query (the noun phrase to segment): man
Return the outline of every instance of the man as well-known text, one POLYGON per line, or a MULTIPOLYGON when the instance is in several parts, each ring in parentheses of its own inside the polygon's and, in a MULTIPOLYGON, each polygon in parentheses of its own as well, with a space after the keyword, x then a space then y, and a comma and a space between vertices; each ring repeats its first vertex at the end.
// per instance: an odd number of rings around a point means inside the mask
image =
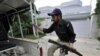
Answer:
MULTIPOLYGON (((35 28, 37 28, 45 33, 52 33, 50 32, 55 31, 57 35, 57 36, 60 38, 56 41, 62 44, 66 45, 72 48, 74 48, 73 43, 74 45, 75 39, 76 34, 74 32, 73 27, 71 23, 71 22, 66 20, 66 21, 62 19, 62 13, 60 9, 56 8, 52 11, 54 12, 48 13, 49 16, 52 16, 52 20, 54 23, 49 27, 51 28, 45 29, 41 29, 35 25, 34 24, 35 28)), ((53 45, 48 49, 48 56, 53 56, 53 54, 55 51, 56 50, 60 47, 59 46, 53 45)), ((65 55, 64 53, 63 55, 65 55)))

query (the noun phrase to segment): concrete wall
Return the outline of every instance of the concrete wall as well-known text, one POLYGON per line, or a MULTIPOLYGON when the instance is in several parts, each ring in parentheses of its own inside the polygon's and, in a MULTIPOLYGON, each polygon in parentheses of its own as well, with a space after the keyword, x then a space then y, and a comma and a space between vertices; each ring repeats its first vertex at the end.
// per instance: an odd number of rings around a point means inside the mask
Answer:
POLYGON ((89 36, 90 34, 90 25, 91 21, 89 20, 77 20, 75 21, 71 21, 74 28, 74 30, 77 35, 77 36, 82 37, 91 37, 89 36))
POLYGON ((97 23, 97 19, 100 18, 100 16, 98 15, 92 15, 91 18, 91 37, 93 38, 97 38, 100 34, 98 34, 99 32, 97 26, 98 28, 97 23))

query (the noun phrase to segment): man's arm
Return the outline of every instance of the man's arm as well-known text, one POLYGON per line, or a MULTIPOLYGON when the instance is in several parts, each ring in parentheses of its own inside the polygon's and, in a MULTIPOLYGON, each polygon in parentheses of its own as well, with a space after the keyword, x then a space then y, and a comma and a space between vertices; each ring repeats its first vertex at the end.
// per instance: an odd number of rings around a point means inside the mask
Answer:
POLYGON ((51 33, 54 29, 54 22, 48 29, 42 28, 44 29, 40 28, 34 24, 33 26, 37 29, 45 33, 51 33))
POLYGON ((54 29, 54 22, 48 29, 44 28, 43 27, 43 32, 46 33, 51 33, 54 29))
POLYGON ((73 26, 72 25, 70 21, 69 21, 66 26, 67 26, 68 33, 70 38, 70 43, 74 43, 75 41, 76 34, 74 32, 73 26))

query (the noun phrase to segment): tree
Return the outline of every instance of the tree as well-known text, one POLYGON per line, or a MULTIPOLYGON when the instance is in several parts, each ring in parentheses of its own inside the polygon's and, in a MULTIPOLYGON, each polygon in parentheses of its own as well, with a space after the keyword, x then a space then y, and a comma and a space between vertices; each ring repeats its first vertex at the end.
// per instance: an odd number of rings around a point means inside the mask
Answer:
POLYGON ((95 11, 95 14, 98 15, 100 14, 100 0, 97 0, 95 11))
MULTIPOLYGON (((29 14, 21 14, 20 17, 22 27, 23 31, 24 36, 25 35, 28 34, 32 34, 32 27, 31 22, 31 18, 29 14)), ((21 36, 19 24, 18 19, 16 16, 13 26, 13 30, 14 36, 21 36)))
MULTIPOLYGON (((95 11, 96 16, 97 15, 100 15, 100 5, 100 0, 97 0, 95 11)), ((97 23, 99 29, 100 27, 100 16, 99 17, 97 20, 97 23)))
MULTIPOLYGON (((95 15, 98 15, 97 22, 98 29, 100 29, 100 0, 97 0, 95 11, 95 15)), ((100 40, 100 36, 96 38, 98 39, 99 40, 100 40)))
MULTIPOLYGON (((31 18, 31 17, 29 13, 23 13, 25 14, 20 14, 20 17, 22 29, 24 37, 28 38, 33 39, 33 31, 31 21, 32 23, 31 18)), ((13 29, 13 33, 15 37, 21 37, 20 27, 19 26, 18 17, 15 17, 15 19, 12 27, 13 29)), ((41 25, 41 21, 45 20, 43 19, 45 18, 38 17, 37 20, 37 24, 40 25, 41 25)), ((43 37, 45 35, 43 33, 39 32, 40 37, 43 37)), ((34 36, 34 38, 35 38, 35 37, 34 36)))

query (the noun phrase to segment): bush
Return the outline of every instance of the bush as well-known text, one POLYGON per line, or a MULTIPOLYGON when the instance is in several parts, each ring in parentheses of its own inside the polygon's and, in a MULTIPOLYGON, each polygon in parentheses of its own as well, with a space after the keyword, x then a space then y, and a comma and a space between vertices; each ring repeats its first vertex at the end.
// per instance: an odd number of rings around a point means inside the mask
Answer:
MULTIPOLYGON (((100 0, 97 0, 97 2, 95 10, 95 15, 100 15, 100 6, 100 0)), ((97 24, 99 30, 100 27, 100 16, 99 17, 97 20, 97 24)), ((100 41, 100 37, 96 38, 100 41)))
POLYGON ((100 37, 98 37, 97 38, 100 42, 100 37))

